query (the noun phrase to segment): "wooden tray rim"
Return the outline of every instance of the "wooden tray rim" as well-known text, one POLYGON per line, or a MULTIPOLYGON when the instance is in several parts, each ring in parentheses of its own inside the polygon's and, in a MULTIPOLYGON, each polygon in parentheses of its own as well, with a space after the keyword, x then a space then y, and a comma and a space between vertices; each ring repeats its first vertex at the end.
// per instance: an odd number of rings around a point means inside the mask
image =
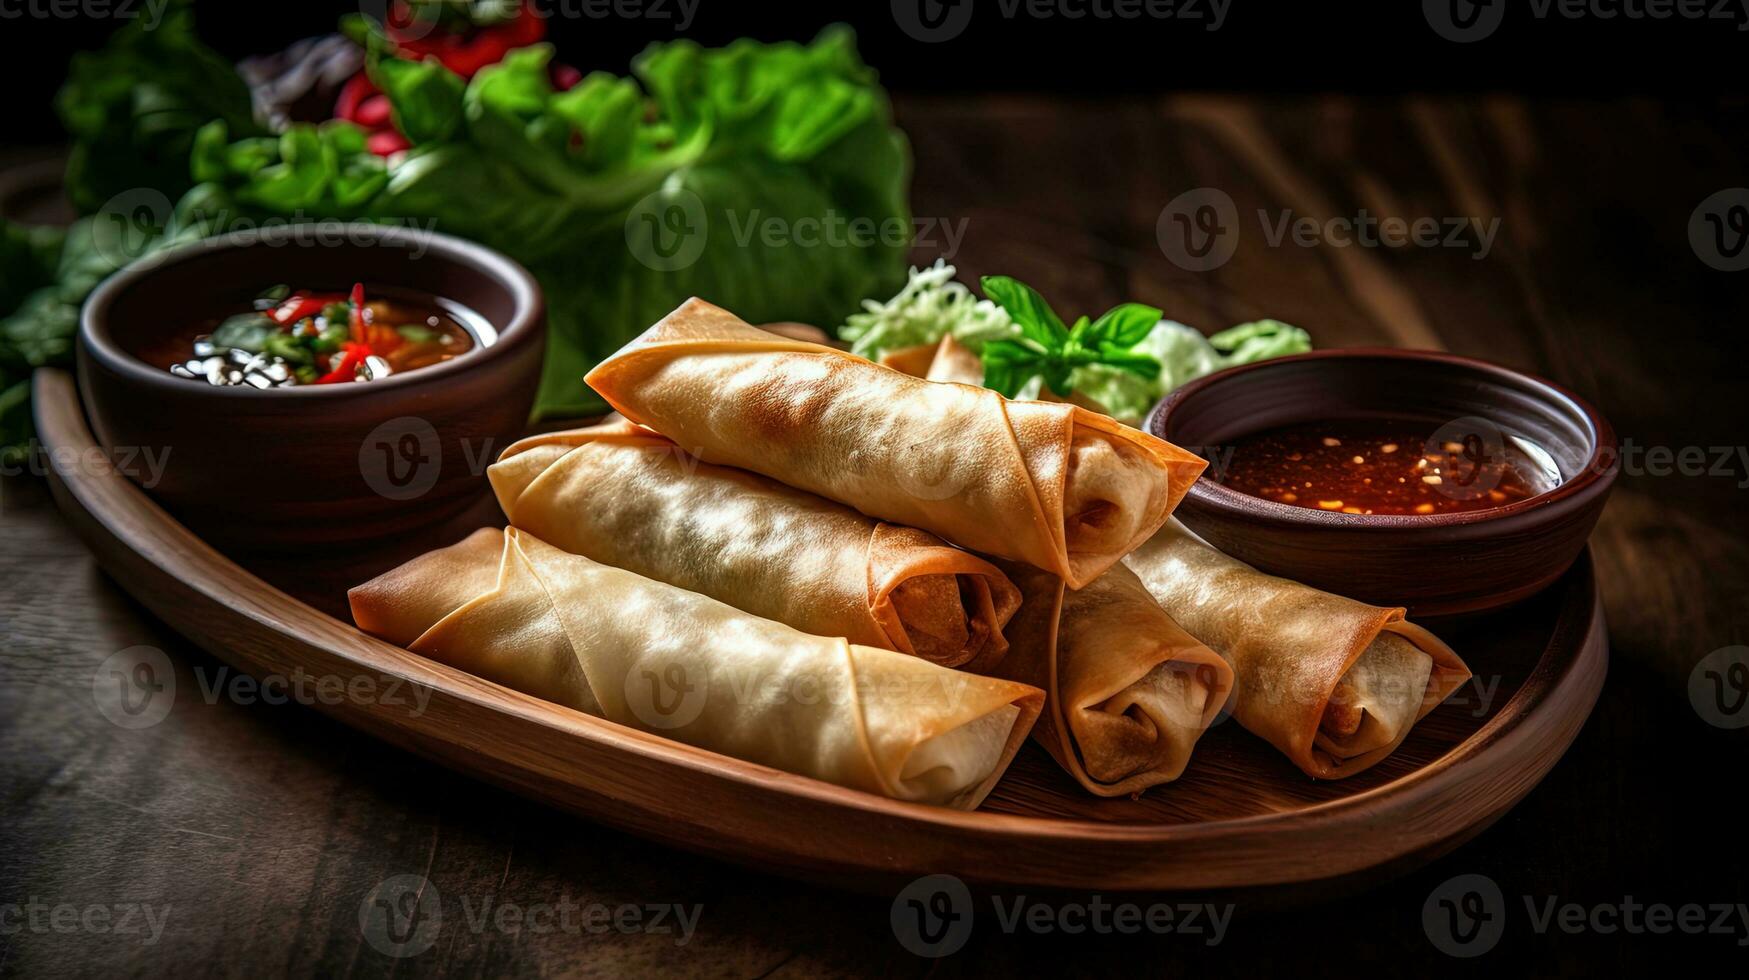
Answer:
MULTIPOLYGON (((1147 824, 955 810, 893 800, 709 752, 542 701, 378 640, 266 583, 211 548, 165 512, 128 478, 110 468, 100 473, 50 471, 52 487, 64 513, 75 506, 120 545, 211 602, 281 637, 378 675, 417 684, 482 709, 502 713, 567 738, 584 740, 710 779, 729 781, 752 793, 801 798, 830 807, 855 810, 903 822, 921 831, 931 827, 1015 840, 1056 839, 1150 844, 1322 834, 1379 818, 1381 803, 1395 811, 1416 812, 1456 782, 1475 777, 1459 775, 1455 764, 1545 733, 1525 724, 1549 691, 1582 676, 1600 689, 1606 656, 1603 642, 1588 643, 1574 656, 1559 658, 1563 637, 1558 631, 1522 685, 1481 729, 1411 774, 1346 797, 1284 811, 1197 822, 1147 824), (149 520, 162 533, 162 540, 122 519, 130 516, 149 520), (293 617, 316 617, 315 632, 300 629, 293 617)), ((66 372, 46 368, 35 372, 33 393, 39 437, 46 447, 98 448, 83 415, 73 381, 66 372)), ((366 716, 421 734, 402 711, 349 702, 339 705, 317 704, 318 709, 422 755, 418 747, 358 722, 366 716)), ((1584 619, 1572 614, 1588 600, 1596 604, 1594 580, 1589 590, 1572 589, 1562 608, 1563 630, 1603 633, 1601 607, 1584 619)), ((1483 826, 1506 810, 1545 774, 1553 759, 1504 807, 1478 801, 1469 821, 1483 826)), ((191 641, 242 670, 240 652, 190 636, 191 641)), ((74 521, 108 571, 113 569, 80 521, 74 521)), ((630 793, 613 799, 632 806, 646 805, 630 793)), ((187 631, 149 603, 148 607, 185 635, 187 631)), ((1332 865, 1332 874, 1348 873, 1383 862, 1357 868, 1332 865)), ((126 578, 116 576, 121 587, 140 598, 126 578)), ((1571 742, 1584 720, 1580 718, 1560 748, 1571 742)), ((1587 717, 1598 693, 1588 693, 1587 717)))

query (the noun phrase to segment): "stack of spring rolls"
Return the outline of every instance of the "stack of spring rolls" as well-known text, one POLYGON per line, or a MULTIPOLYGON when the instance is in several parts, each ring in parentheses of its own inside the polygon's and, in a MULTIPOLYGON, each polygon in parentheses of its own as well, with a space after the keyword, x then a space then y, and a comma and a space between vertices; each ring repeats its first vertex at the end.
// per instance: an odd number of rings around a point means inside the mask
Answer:
POLYGON ((1029 734, 1089 793, 1132 794, 1179 777, 1207 726, 1231 703, 1236 719, 1313 777, 1340 778, 1383 759, 1468 673, 1450 649, 1391 610, 1370 607, 1259 574, 1207 547, 1168 518, 1205 463, 1194 455, 1075 404, 1011 401, 981 387, 927 379, 830 348, 768 333, 694 298, 598 367, 586 379, 625 419, 525 440, 509 448, 488 473, 511 528, 483 530, 351 590, 352 614, 362 630, 533 696, 727 755, 897 799, 971 809, 989 793, 1029 734))

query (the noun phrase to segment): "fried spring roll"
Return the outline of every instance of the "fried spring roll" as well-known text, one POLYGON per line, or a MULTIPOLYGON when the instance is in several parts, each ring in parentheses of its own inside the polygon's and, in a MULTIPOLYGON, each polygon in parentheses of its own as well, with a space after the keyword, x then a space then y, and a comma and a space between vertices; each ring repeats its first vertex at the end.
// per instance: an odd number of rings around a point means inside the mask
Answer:
POLYGON ((988 794, 1037 718, 1044 695, 1026 685, 942 668, 919 658, 811 635, 685 590, 561 551, 513 528, 505 532, 485 528, 457 545, 431 552, 350 591, 353 615, 360 628, 411 650, 527 694, 726 755, 901 800, 972 809, 988 794), (472 591, 490 575, 492 583, 484 592, 472 591))
POLYGON ((1087 791, 1102 796, 1127 796, 1180 777, 1196 743, 1221 710, 1233 685, 1233 673, 1227 662, 1172 621, 1129 568, 1118 564, 1080 590, 1066 590, 1060 577, 1013 562, 1006 567, 1025 599, 1011 626, 1013 647, 998 671, 1004 676, 1045 690, 1045 710, 1032 734, 1087 791))
POLYGON ((699 462, 665 437, 622 420, 590 428, 533 437, 511 446, 488 472, 500 504, 512 524, 561 549, 699 593, 814 635, 846 637, 850 642, 917 655, 944 666, 987 672, 1008 649, 1002 629, 1019 604, 1019 592, 996 567, 923 531, 874 520, 844 506, 747 471, 699 462))
POLYGON ((1471 676, 1463 661, 1437 637, 1404 619, 1405 609, 1371 606, 1261 572, 1216 550, 1174 520, 1125 560, 1168 614, 1231 663, 1235 677, 1233 715, 1243 727, 1273 744, 1308 775, 1323 779, 1343 778, 1370 767, 1397 749, 1414 725, 1471 676))
MULTIPOLYGON (((952 382, 978 386, 983 385, 984 369, 981 357, 951 335, 944 335, 938 343, 922 345, 889 351, 881 356, 879 363, 912 376, 935 382, 952 382)), ((1071 392, 1068 397, 1060 397, 1046 387, 1037 393, 1037 400, 1051 402, 1067 402, 1104 415, 1112 414, 1103 406, 1079 391, 1071 392)))
POLYGON ((752 470, 898 524, 916 527, 973 550, 1021 561, 1061 575, 1072 589, 1091 581, 1157 530, 1206 464, 1200 457, 1090 411, 1063 403, 1010 401, 985 388, 927 382, 832 348, 791 340, 749 326, 726 311, 693 298, 588 374, 588 383, 626 417, 661 432, 707 461, 752 470))

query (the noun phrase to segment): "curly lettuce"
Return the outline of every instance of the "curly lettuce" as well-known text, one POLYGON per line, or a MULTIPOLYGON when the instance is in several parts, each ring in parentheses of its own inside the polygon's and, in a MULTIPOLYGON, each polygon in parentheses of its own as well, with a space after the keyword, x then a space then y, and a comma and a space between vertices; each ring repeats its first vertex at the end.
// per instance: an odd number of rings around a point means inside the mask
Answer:
POLYGON ((1140 420, 1157 401, 1186 382, 1232 366, 1311 350, 1310 336, 1304 330, 1269 318, 1239 325, 1205 338, 1199 331, 1181 323, 1162 318, 1131 351, 1153 357, 1162 366, 1158 377, 1150 379, 1105 365, 1093 365, 1077 369, 1072 378, 1072 389, 1094 399, 1115 417, 1132 422, 1140 420))
POLYGON ((344 124, 296 126, 277 137, 231 141, 224 123, 215 122, 196 140, 194 172, 248 212, 415 223, 494 246, 522 262, 542 283, 548 299, 549 345, 536 411, 544 416, 580 415, 603 407, 581 380, 586 371, 690 296, 703 296, 754 323, 786 320, 835 325, 865 297, 893 289, 902 276, 910 229, 908 144, 891 122, 888 101, 844 29, 829 29, 811 44, 738 42, 713 51, 684 40, 653 46, 634 62, 634 80, 597 72, 563 93, 550 85, 550 46, 520 48, 466 82, 440 65, 374 55, 371 71, 414 149, 386 165, 363 148, 362 135, 344 124), (858 229, 900 227, 904 236, 859 234, 858 229))
MULTIPOLYGON (((1158 311, 1137 306, 1155 321, 1140 340, 1100 354, 1112 363, 1091 363, 1069 369, 1057 394, 1079 393, 1104 408, 1115 418, 1136 424, 1159 399, 1186 382, 1228 367, 1311 350, 1310 336, 1303 330, 1270 318, 1242 324, 1208 337, 1181 323, 1158 317, 1158 311), (1127 368, 1120 362, 1159 363, 1158 374, 1127 368)), ((875 360, 889 350, 936 343, 949 334, 986 359, 986 386, 1009 390, 1022 399, 1038 397, 1052 386, 1042 373, 1016 373, 1005 360, 1016 342, 1025 343, 1022 326, 1003 306, 978 297, 955 277, 957 269, 939 259, 931 268, 911 270, 908 283, 888 301, 865 300, 863 312, 852 315, 839 330, 840 337, 852 342, 852 352, 875 360), (1000 362, 994 379, 988 369, 993 360, 1000 362)), ((1028 305, 1043 306, 1045 300, 1031 293, 1028 305)), ((1007 283, 1003 276, 985 279, 986 291, 992 281, 1007 283)))
POLYGON ((120 190, 156 191, 177 202, 168 228, 136 228, 127 242, 74 248, 112 215, 97 214, 72 232, 50 282, 38 281, 49 262, 40 250, 0 287, 0 381, 8 442, 26 405, 17 389, 33 365, 65 362, 79 303, 119 263, 177 241, 268 222, 354 220, 403 223, 479 241, 507 253, 533 271, 546 293, 549 335, 537 416, 584 415, 606 407, 582 382, 586 371, 692 295, 706 297, 753 322, 794 321, 836 325, 867 296, 888 293, 902 282, 910 235, 908 143, 892 123, 889 103, 846 28, 830 28, 809 44, 739 41, 717 50, 681 40, 652 46, 635 60, 631 78, 596 72, 566 92, 553 89, 546 44, 521 48, 466 81, 434 61, 397 60, 382 44, 370 45, 370 70, 413 148, 387 161, 368 152, 363 132, 345 122, 296 126, 268 135, 250 117, 247 90, 224 59, 200 45, 180 1, 155 32, 123 29, 102 52, 80 57, 58 103, 76 145, 68 184, 82 211, 100 210, 120 190))
POLYGON ((96 211, 117 194, 150 187, 174 200, 193 186, 188 163, 195 132, 212 120, 221 120, 238 136, 258 135, 249 89, 228 61, 198 40, 190 0, 172 0, 160 21, 139 17, 117 32, 103 49, 75 54, 55 106, 72 140, 65 185, 71 202, 84 214, 96 211))
POLYGON ((890 350, 937 343, 948 334, 975 351, 981 351, 985 341, 1010 337, 1018 332, 1007 312, 989 300, 979 298, 955 278, 957 269, 940 258, 928 269, 911 268, 906 285, 888 301, 864 299, 862 312, 851 315, 839 329, 840 338, 851 342, 852 352, 875 361, 890 350))

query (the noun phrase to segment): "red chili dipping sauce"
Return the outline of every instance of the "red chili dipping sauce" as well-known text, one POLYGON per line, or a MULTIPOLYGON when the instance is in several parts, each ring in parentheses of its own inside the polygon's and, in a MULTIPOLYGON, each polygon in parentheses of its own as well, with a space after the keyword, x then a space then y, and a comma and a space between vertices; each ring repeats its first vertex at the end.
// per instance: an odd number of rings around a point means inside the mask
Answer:
POLYGON ((1255 497, 1306 508, 1365 515, 1426 515, 1472 511, 1499 507, 1543 493, 1560 483, 1551 463, 1540 463, 1535 456, 1547 454, 1517 437, 1504 437, 1497 428, 1482 423, 1469 432, 1460 422, 1441 426, 1400 421, 1381 420, 1306 424, 1265 431, 1236 441, 1226 461, 1216 458, 1210 475, 1227 487, 1255 497))

